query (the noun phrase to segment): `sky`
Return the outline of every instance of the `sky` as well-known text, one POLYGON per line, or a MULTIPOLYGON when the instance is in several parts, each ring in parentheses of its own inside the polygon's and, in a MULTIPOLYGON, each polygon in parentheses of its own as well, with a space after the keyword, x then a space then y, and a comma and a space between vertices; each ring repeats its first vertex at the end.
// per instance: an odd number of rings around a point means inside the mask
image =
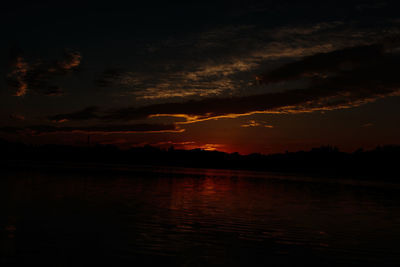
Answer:
POLYGON ((48 1, 6 1, 0 10, 1 39, 0 48, 0 138, 32 144, 51 144, 86 145, 88 135, 93 144, 111 144, 125 148, 147 145, 185 149, 198 148, 245 154, 306 150, 323 145, 333 145, 344 151, 353 151, 361 147, 368 149, 383 145, 400 143, 400 28, 399 1, 382 0, 270 1, 187 1, 182 3, 166 1, 48 1))

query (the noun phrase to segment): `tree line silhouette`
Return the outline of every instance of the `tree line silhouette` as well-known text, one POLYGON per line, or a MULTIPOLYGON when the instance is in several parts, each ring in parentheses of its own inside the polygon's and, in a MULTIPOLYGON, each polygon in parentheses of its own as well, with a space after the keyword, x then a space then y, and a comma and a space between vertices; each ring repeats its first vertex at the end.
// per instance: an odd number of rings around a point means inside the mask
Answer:
POLYGON ((208 151, 200 149, 186 150, 172 148, 164 149, 152 146, 134 147, 124 150, 112 145, 74 146, 53 144, 49 145, 30 145, 2 140, 0 138, 0 152, 2 156, 1 164, 3 169, 11 162, 45 162, 50 164, 59 162, 66 163, 88 163, 169 166, 203 168, 229 169, 314 174, 368 177, 372 176, 386 180, 396 180, 399 170, 398 165, 400 161, 400 145, 391 145, 379 146, 371 150, 359 149, 351 153, 339 151, 338 147, 330 146, 323 146, 306 151, 289 152, 265 155, 257 153, 242 155, 238 153, 228 153, 217 151, 208 151))

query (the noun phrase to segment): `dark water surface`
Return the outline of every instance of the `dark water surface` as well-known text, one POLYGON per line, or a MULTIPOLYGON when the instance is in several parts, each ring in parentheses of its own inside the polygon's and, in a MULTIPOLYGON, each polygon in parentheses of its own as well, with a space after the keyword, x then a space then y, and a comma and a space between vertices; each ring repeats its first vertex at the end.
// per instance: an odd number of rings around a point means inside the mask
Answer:
POLYGON ((400 190, 398 186, 377 183, 362 185, 358 184, 325 182, 321 179, 272 178, 267 175, 253 175, 246 172, 205 170, 183 170, 167 174, 162 170, 123 174, 73 174, 43 173, 36 171, 1 174, 0 183, 0 266, 49 264, 53 266, 105 265, 114 266, 126 265, 133 266, 157 265, 188 266, 263 266, 313 264, 347 265, 355 263, 382 265, 400 265, 400 190))

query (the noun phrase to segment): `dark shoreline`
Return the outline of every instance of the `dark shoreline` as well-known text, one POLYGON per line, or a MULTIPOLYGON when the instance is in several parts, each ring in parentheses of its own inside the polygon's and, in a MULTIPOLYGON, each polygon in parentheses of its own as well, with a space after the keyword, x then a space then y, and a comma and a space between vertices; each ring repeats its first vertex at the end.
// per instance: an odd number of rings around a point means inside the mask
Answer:
POLYGON ((130 165, 128 164, 102 163, 55 162, 31 161, 9 161, 0 163, 1 171, 6 173, 25 172, 51 173, 67 175, 70 174, 93 175, 97 177, 103 177, 112 178, 113 175, 119 176, 138 175, 142 177, 172 177, 176 178, 189 176, 202 178, 205 177, 212 177, 216 178, 225 176, 228 174, 235 178, 268 179, 299 182, 319 182, 349 185, 372 186, 378 186, 400 188, 400 184, 395 180, 378 178, 373 176, 355 176, 347 175, 347 176, 332 174, 312 173, 277 172, 254 170, 211 168, 203 168, 199 167, 195 168, 180 166, 130 165))

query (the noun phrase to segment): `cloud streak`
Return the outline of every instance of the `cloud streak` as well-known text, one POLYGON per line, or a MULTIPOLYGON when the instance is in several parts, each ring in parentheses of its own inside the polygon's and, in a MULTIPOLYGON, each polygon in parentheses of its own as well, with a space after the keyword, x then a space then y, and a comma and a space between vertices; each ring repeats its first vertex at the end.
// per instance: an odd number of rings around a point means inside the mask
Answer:
POLYGON ((184 131, 175 125, 169 124, 133 124, 129 125, 102 125, 82 127, 75 127, 44 125, 38 125, 23 127, 0 127, 0 132, 13 134, 18 133, 18 134, 33 135, 53 134, 66 133, 73 133, 96 134, 104 134, 102 135, 121 133, 125 134, 136 133, 148 133, 171 132, 180 132, 184 131))
POLYGON ((266 122, 260 122, 253 120, 251 120, 247 123, 240 126, 245 128, 252 127, 260 127, 269 128, 273 128, 273 125, 271 125, 266 122))

